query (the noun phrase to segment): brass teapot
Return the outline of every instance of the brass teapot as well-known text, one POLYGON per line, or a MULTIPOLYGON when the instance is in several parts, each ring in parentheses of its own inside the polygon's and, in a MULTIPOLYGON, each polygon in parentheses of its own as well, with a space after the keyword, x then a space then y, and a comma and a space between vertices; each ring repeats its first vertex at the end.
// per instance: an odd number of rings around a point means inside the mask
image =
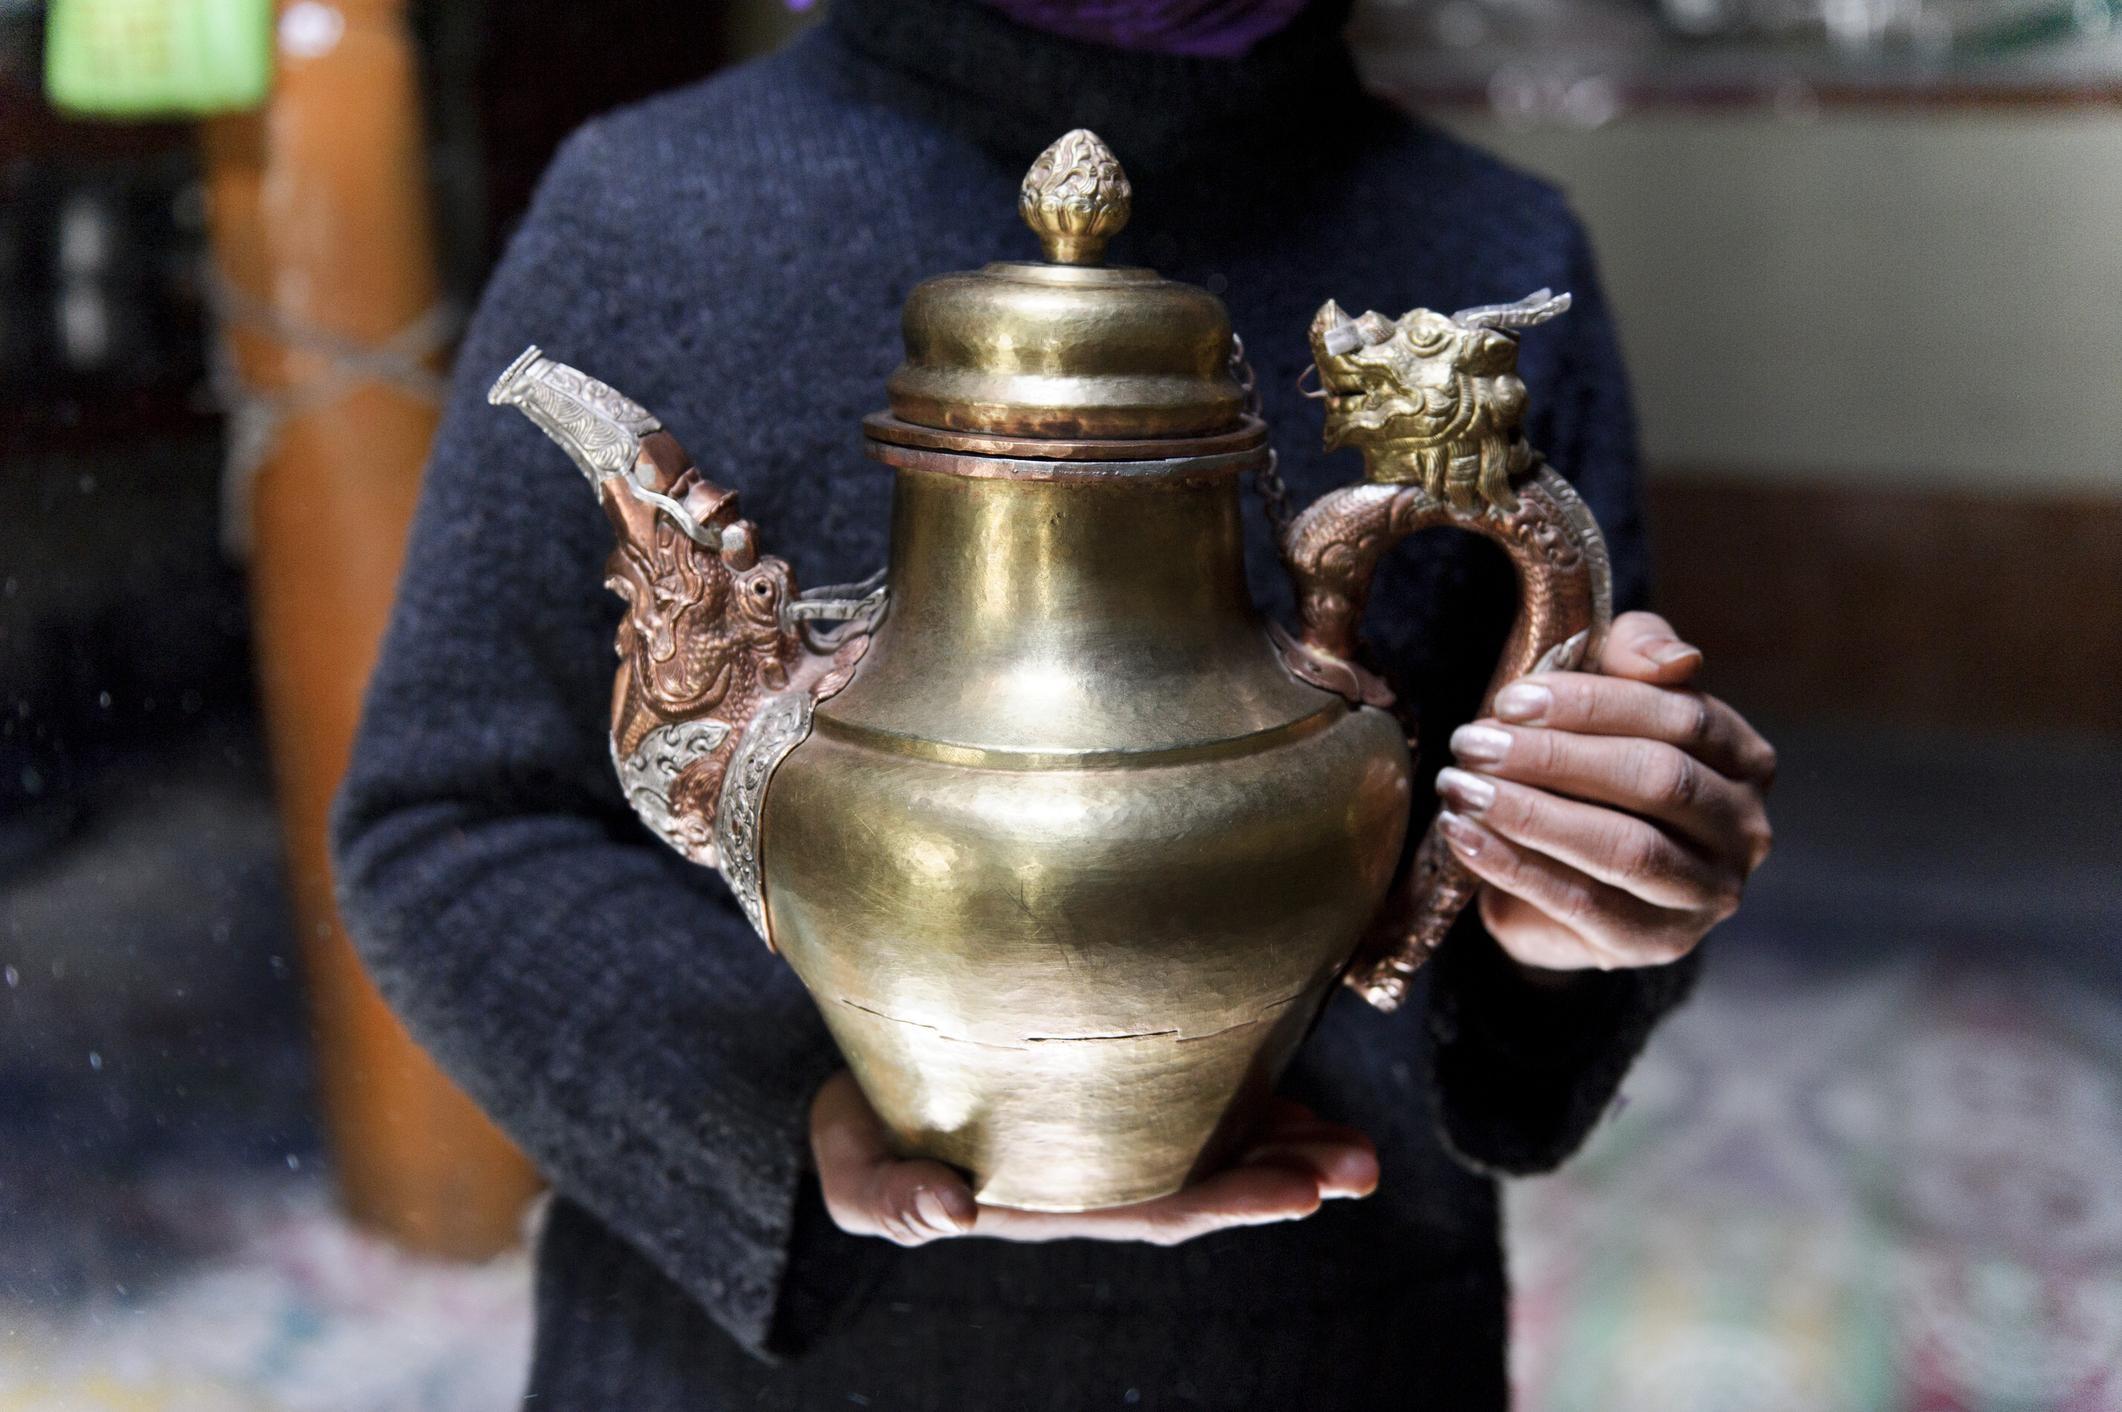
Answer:
POLYGON ((1280 489, 1226 310, 1209 292, 1100 259, 1130 211, 1129 181, 1099 139, 1079 129, 1049 147, 1026 176, 1019 207, 1047 257, 927 280, 904 307, 905 360, 864 428, 866 452, 896 474, 889 570, 872 583, 809 593, 645 408, 531 348, 492 389, 556 439, 592 481, 618 539, 608 584, 626 600, 612 710, 612 753, 628 798, 651 829, 692 861, 719 868, 752 924, 807 985, 860 1084, 904 1151, 963 1167, 983 1203, 1064 1212, 1130 1203, 1173 1191, 1229 1154, 1338 977, 1389 1010, 1475 890, 1432 828, 1396 887, 1410 808, 1410 746, 1384 683, 1359 661, 1357 629, 1373 567, 1394 541, 1429 525, 1457 525, 1500 541, 1518 566, 1524 601, 1494 682, 1584 660, 1611 616, 1605 547, 1583 502, 1524 442, 1514 331, 1566 309, 1567 294, 1460 312, 1350 317, 1329 301, 1310 327, 1329 444, 1360 448, 1367 479, 1324 496, 1280 530, 1301 613, 1294 631, 1263 622, 1244 581, 1238 481, 1250 471, 1280 489))

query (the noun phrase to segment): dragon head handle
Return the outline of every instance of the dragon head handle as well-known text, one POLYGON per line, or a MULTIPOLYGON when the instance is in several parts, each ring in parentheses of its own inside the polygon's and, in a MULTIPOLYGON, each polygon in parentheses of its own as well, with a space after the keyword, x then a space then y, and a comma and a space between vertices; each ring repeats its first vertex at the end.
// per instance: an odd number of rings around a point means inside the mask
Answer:
POLYGON ((1352 445, 1363 452, 1370 481, 1417 484, 1462 511, 1486 504, 1510 512, 1517 503, 1510 483, 1531 468, 1532 454, 1520 434, 1527 401, 1524 383, 1517 377, 1517 332, 1567 311, 1572 298, 1544 289, 1513 303, 1472 308, 1449 315, 1416 308, 1393 321, 1373 311, 1353 318, 1330 299, 1311 322, 1310 342, 1326 407, 1325 442, 1328 449, 1352 445))
MULTIPOLYGON (((1329 490, 1288 522, 1280 541, 1298 604, 1298 631, 1277 631, 1283 664, 1294 676, 1364 707, 1390 707, 1393 692, 1362 660, 1360 628, 1373 577, 1394 544, 1430 528, 1451 527, 1487 538, 1508 553, 1518 580, 1518 613, 1485 696, 1482 715, 1501 686, 1531 671, 1577 668, 1592 654, 1611 617, 1611 583, 1605 546, 1592 515, 1567 481, 1532 450, 1522 435, 1529 393, 1518 375, 1518 332, 1567 310, 1571 298, 1544 290, 1512 303, 1466 309, 1449 316, 1418 308, 1392 320, 1372 311, 1353 318, 1329 300, 1315 317, 1308 336, 1326 409, 1325 445, 1357 447, 1365 457, 1365 481, 1329 490)), ((1401 884, 1402 894, 1344 978, 1378 1008, 1391 1010, 1408 998, 1413 974, 1445 938, 1480 886, 1432 821, 1401 884)))

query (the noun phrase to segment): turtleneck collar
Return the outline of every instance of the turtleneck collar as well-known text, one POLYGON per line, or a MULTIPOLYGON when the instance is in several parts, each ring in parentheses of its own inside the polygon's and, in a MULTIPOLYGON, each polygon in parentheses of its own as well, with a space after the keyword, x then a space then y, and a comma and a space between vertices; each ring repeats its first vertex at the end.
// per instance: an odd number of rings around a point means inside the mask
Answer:
POLYGON ((1213 155, 1317 141, 1321 127, 1362 98, 1353 63, 1341 36, 1350 0, 1316 0, 1290 26, 1260 42, 1241 59, 1220 59, 1128 50, 1071 40, 1018 24, 979 0, 834 0, 827 18, 833 39, 905 81, 902 97, 1012 159, 1036 152, 1064 130, 1089 126, 1108 142, 1133 174, 1184 166, 1213 155))

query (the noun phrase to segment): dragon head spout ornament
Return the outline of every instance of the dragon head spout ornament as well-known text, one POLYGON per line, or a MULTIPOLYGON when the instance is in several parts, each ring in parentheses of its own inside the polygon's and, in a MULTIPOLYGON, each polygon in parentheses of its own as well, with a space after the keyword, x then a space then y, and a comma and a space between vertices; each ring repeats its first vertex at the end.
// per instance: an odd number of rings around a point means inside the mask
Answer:
POLYGON ((627 602, 615 647, 643 711, 622 724, 622 748, 631 749, 654 722, 678 720, 707 713, 742 718, 765 694, 788 689, 790 666, 800 650, 794 635, 781 623, 783 607, 795 596, 793 578, 784 560, 758 555, 754 526, 737 517, 736 495, 700 480, 696 469, 686 468, 678 482, 664 490, 666 497, 692 511, 706 543, 691 536, 653 501, 628 492, 616 478, 603 486, 603 504, 617 539, 607 565, 607 586, 627 602))
POLYGON ((1528 396, 1517 374, 1517 332, 1567 311, 1571 296, 1543 289, 1512 304, 1476 307, 1448 315, 1418 308, 1393 321, 1373 311, 1353 318, 1330 299, 1313 319, 1309 339, 1326 405, 1325 444, 1329 450, 1352 445, 1363 452, 1369 480, 1386 483, 1413 483, 1462 511, 1486 504, 1509 512, 1517 507, 1511 482, 1531 468, 1533 455, 1520 433, 1528 396))
MULTIPOLYGON (((737 493, 709 481, 655 416, 623 393, 532 348, 511 364, 488 395, 491 403, 515 406, 565 450, 595 489, 616 538, 606 565, 606 585, 626 602, 614 643, 620 662, 612 697, 611 740, 614 762, 630 803, 651 828, 687 858, 722 867, 721 804, 724 783, 751 724, 779 699, 821 700, 846 684, 884 607, 881 581, 803 596, 786 561, 761 554, 756 526, 740 516, 737 493), (838 620, 839 631, 821 635, 808 630, 811 620, 838 620)), ((747 902, 746 912, 763 931, 762 914, 747 902)))

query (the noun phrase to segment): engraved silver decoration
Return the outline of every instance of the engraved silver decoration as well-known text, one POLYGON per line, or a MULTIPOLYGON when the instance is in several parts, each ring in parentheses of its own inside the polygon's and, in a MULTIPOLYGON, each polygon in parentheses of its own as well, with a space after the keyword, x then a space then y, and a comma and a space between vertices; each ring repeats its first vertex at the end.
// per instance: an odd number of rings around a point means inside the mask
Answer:
POLYGON ((810 734, 815 702, 811 692, 801 689, 769 697, 743 732, 724 781, 715 822, 715 840, 720 870, 749 921, 771 950, 774 946, 765 912, 759 844, 760 817, 771 776, 782 760, 810 734))
POLYGON ((600 381, 546 356, 533 344, 506 369, 488 393, 488 402, 494 406, 515 405, 568 454, 594 486, 605 477, 628 474, 640 453, 642 438, 662 429, 660 421, 644 407, 600 381))
POLYGON ((674 809, 670 796, 671 786, 688 767, 711 756, 726 740, 732 728, 725 722, 708 717, 661 726, 646 735, 632 754, 621 759, 615 741, 611 747, 614 764, 627 799, 636 814, 659 838, 688 859, 706 866, 719 866, 714 836, 706 821, 674 809))
POLYGON ((533 344, 508 367, 487 394, 490 405, 517 407, 568 455, 594 487, 616 477, 634 497, 665 513, 690 539, 712 548, 722 548, 722 534, 703 528, 685 507, 634 479, 643 438, 665 429, 659 419, 638 403, 599 380, 548 357, 533 344))

